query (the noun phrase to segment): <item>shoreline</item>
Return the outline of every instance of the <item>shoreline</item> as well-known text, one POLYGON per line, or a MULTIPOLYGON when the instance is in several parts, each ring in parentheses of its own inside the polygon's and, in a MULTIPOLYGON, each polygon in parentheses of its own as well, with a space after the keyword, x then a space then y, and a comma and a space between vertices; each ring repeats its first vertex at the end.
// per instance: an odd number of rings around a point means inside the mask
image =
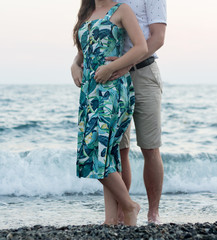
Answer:
POLYGON ((36 225, 32 227, 23 227, 16 229, 4 229, 0 230, 0 240, 6 239, 9 240, 23 239, 28 240, 55 240, 59 239, 63 240, 76 239, 82 240, 83 239, 93 240, 110 239, 147 239, 151 240, 158 239, 164 240, 165 239, 217 239, 217 221, 213 223, 204 222, 206 223, 196 223, 178 224, 172 223, 156 225, 154 224, 150 224, 146 226, 132 227, 118 225, 120 226, 94 225, 77 225, 79 226, 72 225, 60 227, 36 225))

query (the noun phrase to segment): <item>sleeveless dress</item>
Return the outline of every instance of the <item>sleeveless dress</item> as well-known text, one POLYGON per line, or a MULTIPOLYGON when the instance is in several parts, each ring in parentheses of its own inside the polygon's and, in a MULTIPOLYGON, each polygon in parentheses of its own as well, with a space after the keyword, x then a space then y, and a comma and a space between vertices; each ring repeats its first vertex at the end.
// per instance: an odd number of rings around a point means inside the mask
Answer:
POLYGON ((120 159, 119 144, 124 133, 130 123, 133 113, 135 100, 134 91, 130 75, 129 73, 113 81, 108 81, 104 84, 98 83, 94 80, 95 72, 99 66, 107 64, 104 57, 113 56, 122 56, 123 46, 124 42, 125 30, 119 27, 110 21, 110 18, 121 4, 117 4, 111 8, 103 19, 96 19, 91 21, 87 21, 82 24, 78 32, 78 35, 84 57, 83 62, 83 73, 82 84, 80 94, 78 120, 78 134, 77 157, 77 176, 87 178, 103 179, 113 172, 121 172, 121 164, 120 159))

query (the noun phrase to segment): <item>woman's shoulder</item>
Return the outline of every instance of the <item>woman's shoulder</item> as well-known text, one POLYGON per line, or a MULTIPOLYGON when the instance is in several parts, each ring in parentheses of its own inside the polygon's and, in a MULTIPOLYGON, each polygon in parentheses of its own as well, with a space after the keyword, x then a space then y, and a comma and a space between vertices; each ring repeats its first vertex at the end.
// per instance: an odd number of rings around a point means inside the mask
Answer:
MULTIPOLYGON (((126 15, 133 12, 132 8, 127 4, 125 3, 121 3, 119 7, 119 13, 124 16, 125 15, 126 15)), ((118 2, 117 3, 118 5, 118 2)))
MULTIPOLYGON (((120 3, 119 9, 124 12, 126 13, 133 10, 131 8, 127 3, 120 3)), ((119 4, 118 1, 117 4, 119 4)))

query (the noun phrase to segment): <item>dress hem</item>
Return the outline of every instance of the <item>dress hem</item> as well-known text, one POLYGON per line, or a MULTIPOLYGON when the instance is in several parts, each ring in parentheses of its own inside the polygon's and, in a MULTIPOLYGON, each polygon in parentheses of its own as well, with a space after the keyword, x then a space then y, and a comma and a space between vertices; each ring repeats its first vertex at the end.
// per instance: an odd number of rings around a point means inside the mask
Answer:
POLYGON ((78 178, 85 178, 88 179, 86 178, 93 179, 99 179, 97 180, 107 178, 109 174, 116 172, 121 173, 122 171, 115 170, 111 170, 105 177, 105 175, 100 177, 98 176, 93 176, 87 177, 79 176, 77 175, 78 178))

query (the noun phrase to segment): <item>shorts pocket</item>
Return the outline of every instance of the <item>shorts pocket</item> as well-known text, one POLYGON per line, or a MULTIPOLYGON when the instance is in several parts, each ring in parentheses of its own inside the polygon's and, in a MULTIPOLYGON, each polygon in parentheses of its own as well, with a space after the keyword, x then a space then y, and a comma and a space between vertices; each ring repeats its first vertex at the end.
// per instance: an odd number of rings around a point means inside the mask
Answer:
POLYGON ((160 72, 156 62, 155 62, 150 65, 146 67, 149 68, 150 73, 151 71, 153 82, 154 80, 159 87, 160 87, 162 93, 162 82, 160 72))

